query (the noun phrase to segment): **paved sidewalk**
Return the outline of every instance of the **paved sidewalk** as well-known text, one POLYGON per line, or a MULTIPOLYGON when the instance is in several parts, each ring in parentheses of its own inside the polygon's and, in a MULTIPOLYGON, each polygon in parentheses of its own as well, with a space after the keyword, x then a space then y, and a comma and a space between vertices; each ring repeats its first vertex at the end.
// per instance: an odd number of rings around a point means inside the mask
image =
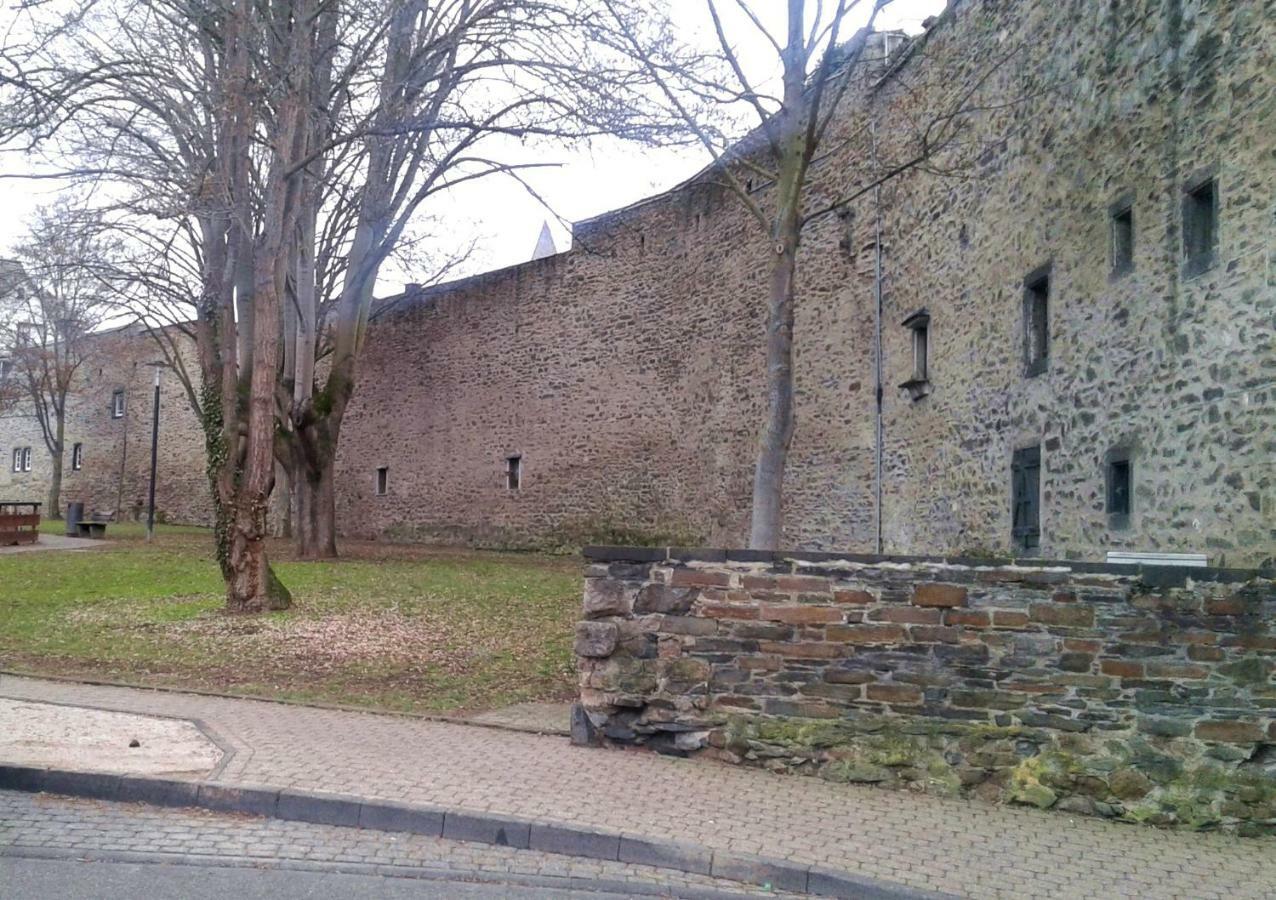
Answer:
POLYGON ((51 551, 88 550, 100 549, 109 545, 108 541, 83 538, 68 537, 60 535, 42 533, 36 543, 0 546, 0 555, 32 552, 51 551))
POLYGON ((565 739, 448 723, 257 702, 2 676, 0 696, 199 719, 233 754, 214 778, 224 784, 263 784, 545 819, 836 868, 913 887, 990 898, 1050 897, 1269 898, 1276 895, 1276 840, 1162 831, 1085 818, 854 786, 635 752, 571 747, 565 739))

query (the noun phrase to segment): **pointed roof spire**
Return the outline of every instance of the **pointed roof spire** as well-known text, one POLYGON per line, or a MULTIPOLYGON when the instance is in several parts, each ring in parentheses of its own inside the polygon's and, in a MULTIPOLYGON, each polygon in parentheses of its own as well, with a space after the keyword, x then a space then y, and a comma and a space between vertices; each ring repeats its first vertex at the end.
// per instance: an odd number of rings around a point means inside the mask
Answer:
POLYGON ((532 256, 532 260, 538 260, 558 253, 554 240, 547 221, 544 221, 532 256))

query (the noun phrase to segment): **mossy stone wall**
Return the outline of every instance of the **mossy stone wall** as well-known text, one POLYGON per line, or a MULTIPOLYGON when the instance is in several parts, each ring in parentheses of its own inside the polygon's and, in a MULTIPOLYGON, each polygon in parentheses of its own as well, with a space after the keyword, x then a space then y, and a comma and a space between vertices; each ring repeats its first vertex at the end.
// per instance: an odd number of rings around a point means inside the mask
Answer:
POLYGON ((572 732, 577 742, 645 745, 664 753, 697 754, 842 782, 867 783, 1165 825, 1226 828, 1248 833, 1276 832, 1276 575, 1269 571, 1147 568, 1044 561, 927 559, 637 548, 592 548, 585 579, 584 616, 576 632, 581 694, 572 732))

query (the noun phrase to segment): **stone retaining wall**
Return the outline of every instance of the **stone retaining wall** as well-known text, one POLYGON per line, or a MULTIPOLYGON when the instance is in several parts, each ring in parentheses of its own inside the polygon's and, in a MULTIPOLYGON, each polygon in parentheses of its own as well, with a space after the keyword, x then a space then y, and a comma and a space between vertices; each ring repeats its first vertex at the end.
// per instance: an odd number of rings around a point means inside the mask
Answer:
POLYGON ((581 696, 572 721, 577 743, 643 744, 662 752, 705 755, 846 782, 863 782, 1036 805, 1136 821, 1276 833, 1276 572, 1101 565, 1070 562, 882 557, 632 548, 589 548, 582 620, 575 633, 581 696))

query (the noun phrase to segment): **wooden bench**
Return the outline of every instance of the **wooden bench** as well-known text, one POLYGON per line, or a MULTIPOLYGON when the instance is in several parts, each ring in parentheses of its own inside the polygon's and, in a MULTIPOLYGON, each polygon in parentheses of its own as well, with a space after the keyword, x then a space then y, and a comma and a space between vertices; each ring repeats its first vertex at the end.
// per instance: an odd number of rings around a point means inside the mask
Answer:
POLYGON ((105 536, 106 528, 108 523, 104 521, 88 520, 82 520, 77 523, 77 532, 79 537, 94 539, 103 539, 105 536))
POLYGON ((33 544, 38 541, 41 503, 32 502, 0 502, 0 546, 23 544, 33 544))

